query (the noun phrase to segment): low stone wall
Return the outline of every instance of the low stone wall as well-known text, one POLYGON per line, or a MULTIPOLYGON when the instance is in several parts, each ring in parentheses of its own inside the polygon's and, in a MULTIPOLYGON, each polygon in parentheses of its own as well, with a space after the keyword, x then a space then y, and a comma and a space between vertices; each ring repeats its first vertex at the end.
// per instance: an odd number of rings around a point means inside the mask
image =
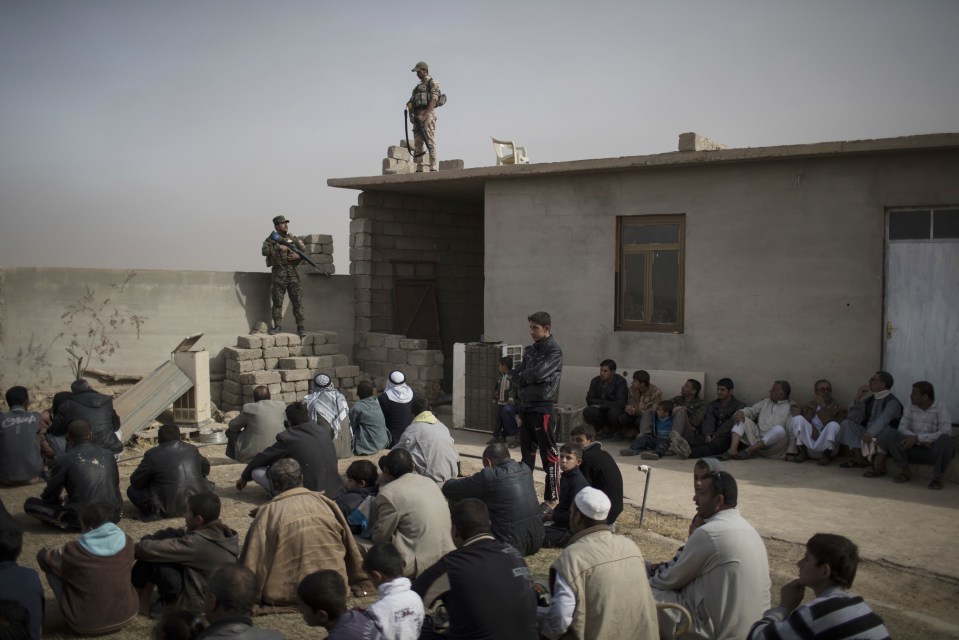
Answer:
POLYGON ((403 372, 410 387, 431 400, 435 400, 442 395, 442 389, 444 356, 442 351, 427 349, 427 341, 422 339, 410 339, 400 335, 368 332, 359 334, 356 353, 357 362, 362 370, 368 372, 377 390, 383 390, 389 375, 394 369, 403 372))
POLYGON ((337 333, 328 331, 308 333, 302 340, 297 334, 255 334, 238 336, 235 347, 224 348, 226 371, 218 406, 224 411, 239 410, 243 404, 253 401, 253 391, 256 386, 263 385, 269 387, 272 398, 288 403, 300 400, 309 392, 312 380, 321 373, 328 375, 350 403, 357 401, 356 384, 365 377, 358 366, 350 364, 347 356, 341 353, 337 333))

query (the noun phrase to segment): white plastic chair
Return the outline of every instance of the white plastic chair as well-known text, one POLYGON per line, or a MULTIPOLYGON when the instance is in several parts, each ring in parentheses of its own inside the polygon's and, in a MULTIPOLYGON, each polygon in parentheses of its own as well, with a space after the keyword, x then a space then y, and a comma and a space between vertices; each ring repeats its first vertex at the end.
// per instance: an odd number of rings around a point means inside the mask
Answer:
POLYGON ((491 137, 497 159, 496 165, 504 165, 525 164, 529 163, 526 147, 516 146, 514 142, 510 141, 498 140, 491 137))

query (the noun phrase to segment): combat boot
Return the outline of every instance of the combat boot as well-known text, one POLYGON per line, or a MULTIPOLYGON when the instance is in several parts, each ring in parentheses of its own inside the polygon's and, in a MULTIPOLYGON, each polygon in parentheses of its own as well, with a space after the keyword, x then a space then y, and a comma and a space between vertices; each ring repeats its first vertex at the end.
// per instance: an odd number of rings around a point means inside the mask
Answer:
POLYGON ((303 325, 298 325, 297 329, 297 333, 301 339, 307 336, 305 329, 303 325))

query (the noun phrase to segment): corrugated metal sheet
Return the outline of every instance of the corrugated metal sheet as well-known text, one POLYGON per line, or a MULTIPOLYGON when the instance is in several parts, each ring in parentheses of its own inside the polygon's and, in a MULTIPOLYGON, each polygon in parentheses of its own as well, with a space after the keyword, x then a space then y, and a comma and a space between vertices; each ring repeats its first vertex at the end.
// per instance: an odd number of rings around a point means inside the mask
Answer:
POLYGON ((121 420, 122 441, 126 442, 134 433, 146 427, 161 413, 168 408, 181 396, 193 386, 192 380, 172 362, 166 362, 130 389, 114 400, 114 407, 121 420))

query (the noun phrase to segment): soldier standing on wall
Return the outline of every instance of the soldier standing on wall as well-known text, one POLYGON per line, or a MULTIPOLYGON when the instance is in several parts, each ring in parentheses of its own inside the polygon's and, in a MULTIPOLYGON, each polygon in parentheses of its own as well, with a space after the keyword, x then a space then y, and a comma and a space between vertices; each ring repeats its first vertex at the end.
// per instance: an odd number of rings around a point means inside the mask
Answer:
POLYGON ((430 160, 428 171, 439 171, 435 137, 436 117, 435 108, 442 105, 439 83, 430 77, 428 63, 420 61, 416 64, 412 71, 416 73, 419 83, 414 87, 410 103, 410 121, 414 126, 414 140, 415 156, 417 165, 416 172, 424 172, 424 161, 423 146, 425 142, 429 154, 430 160))
POLYGON ((270 335, 279 333, 281 329, 283 301, 285 292, 289 294, 297 327, 297 333, 302 337, 305 333, 299 274, 296 267, 302 259, 289 245, 295 245, 301 252, 305 250, 305 245, 300 239, 288 233, 289 220, 283 214, 273 218, 274 230, 262 244, 262 255, 266 257, 266 263, 272 270, 271 298, 272 302, 272 326, 269 331, 270 335))

